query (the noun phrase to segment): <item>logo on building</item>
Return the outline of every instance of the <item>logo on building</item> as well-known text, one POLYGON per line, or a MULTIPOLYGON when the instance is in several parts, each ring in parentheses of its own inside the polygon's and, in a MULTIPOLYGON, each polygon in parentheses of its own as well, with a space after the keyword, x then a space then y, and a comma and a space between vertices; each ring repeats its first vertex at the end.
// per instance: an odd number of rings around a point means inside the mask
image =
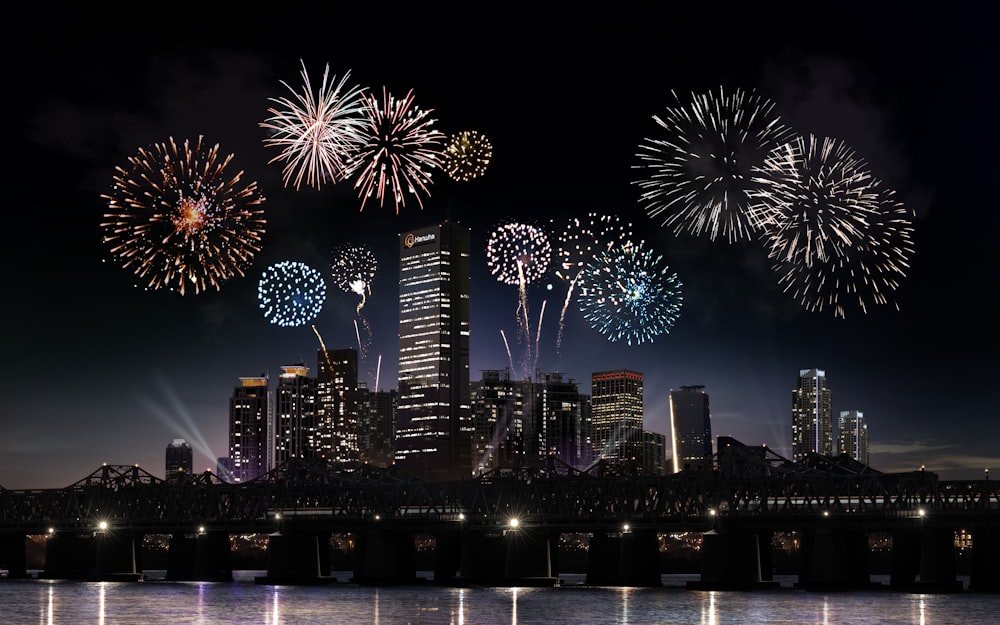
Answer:
POLYGON ((404 238, 403 243, 406 248, 411 248, 415 245, 431 242, 435 240, 435 233, 430 233, 422 235, 415 235, 412 233, 408 233, 404 238))

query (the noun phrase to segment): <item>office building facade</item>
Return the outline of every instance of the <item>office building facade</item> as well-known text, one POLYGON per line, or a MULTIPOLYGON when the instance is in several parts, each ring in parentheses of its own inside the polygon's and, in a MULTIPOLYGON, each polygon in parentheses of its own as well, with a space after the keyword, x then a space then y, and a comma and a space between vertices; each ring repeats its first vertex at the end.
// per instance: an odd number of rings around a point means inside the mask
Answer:
POLYGON ((839 412, 838 429, 838 446, 840 453, 845 453, 866 466, 870 466, 868 428, 862 412, 858 410, 849 410, 839 412))
POLYGON ((394 463, 393 448, 397 402, 397 393, 396 389, 372 391, 368 388, 366 383, 361 381, 358 388, 359 442, 359 451, 361 460, 382 467, 386 467, 394 463))
POLYGON ((396 462, 407 471, 430 480, 457 479, 472 476, 472 432, 469 363, 469 309, 470 243, 469 230, 457 224, 446 222, 435 226, 405 232, 400 235, 399 334, 400 348, 398 373, 397 422, 394 454, 396 462))
POLYGON ((613 461, 641 461, 643 450, 643 374, 627 370, 619 370, 593 373, 591 395, 594 451, 598 459, 605 459, 613 461))
POLYGON ((229 476, 228 481, 243 482, 257 478, 273 468, 273 427, 272 396, 267 375, 255 377, 241 377, 239 385, 235 387, 229 402, 229 476))
POLYGON ((309 369, 303 362, 288 366, 283 366, 275 392, 275 418, 274 459, 275 465, 281 465, 292 459, 306 459, 317 458, 321 456, 316 407, 317 386, 315 377, 309 377, 309 369))
POLYGON ((189 443, 184 439, 179 438, 173 440, 167 445, 165 453, 165 478, 170 479, 179 475, 186 474, 190 475, 193 470, 193 450, 189 443))
POLYGON ((677 389, 671 389, 669 396, 671 432, 672 468, 674 473, 682 471, 708 471, 712 469, 712 437, 709 398, 704 386, 682 386, 677 389))
POLYGON ((825 371, 818 369, 804 369, 799 372, 797 384, 792 396, 792 459, 797 462, 802 461, 810 452, 826 456, 833 456, 833 422, 832 391, 828 388, 825 371))
POLYGON ((319 455, 333 462, 351 462, 360 460, 359 433, 358 378, 358 350, 351 348, 333 350, 319 349, 317 355, 316 394, 316 414, 319 455))

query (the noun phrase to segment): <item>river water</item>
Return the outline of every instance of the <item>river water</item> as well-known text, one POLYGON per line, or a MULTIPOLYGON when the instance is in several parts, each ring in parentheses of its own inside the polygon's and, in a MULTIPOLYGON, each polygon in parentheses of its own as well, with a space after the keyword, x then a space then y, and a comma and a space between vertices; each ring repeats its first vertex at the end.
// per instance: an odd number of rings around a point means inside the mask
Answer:
MULTIPOLYGON (((282 586, 258 584, 253 579, 263 571, 234 571, 234 582, 162 582, 162 571, 148 571, 143 582, 88 582, 29 579, 0 581, 0 624, 205 625, 255 624, 268 625, 307 623, 393 625, 411 624, 486 625, 564 624, 569 625, 627 625, 821 624, 996 625, 1000 620, 1000 595, 968 592, 924 594, 877 589, 845 592, 815 592, 794 588, 796 576, 776 576, 781 588, 751 591, 707 591, 687 589, 686 581, 699 579, 697 575, 664 575, 662 588, 584 587, 584 575, 563 575, 561 586, 548 588, 456 588, 425 585, 379 587, 360 586, 341 581, 323 586, 282 586)), ((348 580, 351 573, 333 573, 337 579, 348 580)), ((889 581, 874 575, 872 581, 889 581)))

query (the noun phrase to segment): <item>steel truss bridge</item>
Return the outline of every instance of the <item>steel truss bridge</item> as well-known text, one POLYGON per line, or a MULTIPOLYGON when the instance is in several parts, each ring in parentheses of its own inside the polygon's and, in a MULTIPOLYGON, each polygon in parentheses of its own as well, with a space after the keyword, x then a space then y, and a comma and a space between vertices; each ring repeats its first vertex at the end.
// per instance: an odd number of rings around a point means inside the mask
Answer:
POLYGON ((278 521, 335 532, 359 531, 374 523, 415 532, 429 531, 461 520, 465 529, 502 527, 517 517, 523 527, 537 526, 556 533, 613 531, 625 525, 664 533, 730 527, 777 531, 805 530, 823 522, 870 530, 889 530, 918 519, 953 528, 1000 528, 1000 484, 988 479, 944 482, 931 472, 881 473, 848 458, 813 455, 796 464, 762 447, 750 447, 731 441, 713 457, 713 470, 660 476, 647 474, 637 465, 600 462, 585 470, 574 469, 553 457, 534 463, 515 464, 462 481, 428 482, 395 467, 378 467, 363 463, 331 464, 324 461, 291 461, 252 481, 229 484, 210 472, 161 479, 134 465, 106 465, 63 489, 0 490, 0 534, 39 534, 68 530, 90 531, 103 521, 114 528, 146 534, 192 532, 195 527, 234 534, 273 532, 278 521))

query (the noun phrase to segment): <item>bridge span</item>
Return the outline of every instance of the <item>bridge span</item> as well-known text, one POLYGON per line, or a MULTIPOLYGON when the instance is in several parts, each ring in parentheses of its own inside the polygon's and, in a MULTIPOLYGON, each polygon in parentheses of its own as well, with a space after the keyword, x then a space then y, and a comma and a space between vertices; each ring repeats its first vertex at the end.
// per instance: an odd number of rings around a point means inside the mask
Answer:
POLYGON ((870 587, 868 534, 876 532, 892 535, 891 589, 945 592, 964 589, 956 574, 954 539, 957 531, 972 535, 973 567, 968 590, 1000 592, 1000 486, 991 480, 941 481, 932 472, 881 473, 847 459, 815 456, 794 464, 763 448, 736 446, 719 451, 712 471, 657 476, 645 474, 638 465, 598 463, 586 470, 573 469, 552 457, 540 463, 509 466, 460 482, 429 482, 394 467, 302 461, 290 462, 255 480, 230 484, 209 473, 159 479, 135 465, 104 465, 67 488, 0 491, 0 563, 10 577, 26 577, 25 536, 46 535, 45 567, 39 578, 142 580, 141 545, 145 534, 170 535, 167 579, 232 580, 230 536, 248 534, 267 535, 267 574, 260 583, 330 583, 329 536, 340 533, 354 536, 355 560, 352 582, 372 584, 429 583, 460 585, 558 585, 558 536, 568 533, 589 535, 587 583, 600 585, 659 586, 659 535, 686 532, 701 533, 701 577, 691 588, 772 588, 771 537, 775 532, 795 532, 800 537, 798 585, 806 589, 870 587), (417 580, 414 537, 434 537, 434 579, 417 580))

